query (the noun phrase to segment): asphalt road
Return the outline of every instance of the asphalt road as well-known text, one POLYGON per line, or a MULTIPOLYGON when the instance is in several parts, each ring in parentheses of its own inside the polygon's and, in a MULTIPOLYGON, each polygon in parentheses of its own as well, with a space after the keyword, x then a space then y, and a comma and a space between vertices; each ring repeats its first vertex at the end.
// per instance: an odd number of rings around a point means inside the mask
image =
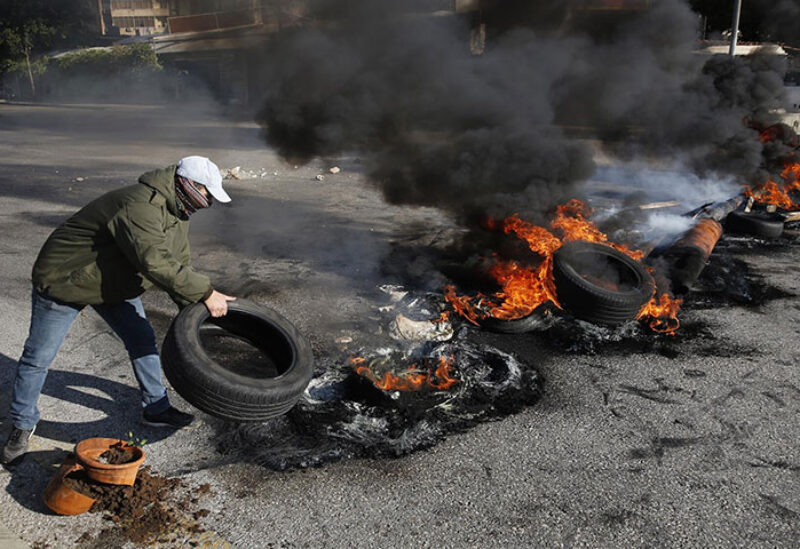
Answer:
MULTIPOLYGON (((729 304, 684 310, 680 335, 569 349, 569 335, 495 335, 473 332, 470 338, 508 350, 537 367, 545 380, 544 398, 522 412, 450 437, 431 449, 396 459, 342 461, 319 468, 279 473, 216 451, 212 440, 224 426, 201 413, 197 428, 172 434, 140 427, 136 384, 122 346, 93 312, 81 313, 52 369, 40 403, 43 418, 32 443, 33 454, 22 465, 0 472, 3 525, 26 542, 70 548, 84 532, 96 532, 105 526, 98 514, 56 517, 41 504, 41 492, 65 452, 79 439, 97 435, 120 436, 131 430, 147 440, 148 463, 161 474, 180 475, 190 485, 211 484, 214 494, 202 504, 211 513, 202 519, 208 546, 281 547, 796 547, 800 542, 800 418, 800 374, 798 370, 798 249, 789 237, 776 245, 726 247, 773 287, 789 294, 754 307, 729 304)), ((265 302, 284 314, 308 336, 318 357, 339 348, 337 339, 347 335, 363 342, 375 321, 376 285, 386 282, 380 264, 394 244, 454 230, 452 223, 436 210, 390 206, 362 178, 357 158, 340 158, 297 167, 284 164, 262 143, 254 124, 229 122, 211 110, 134 106, 29 106, 0 104, 0 276, 2 316, 0 327, 0 410, 7 407, 14 365, 26 336, 29 317, 29 272, 40 245, 55 226, 89 199, 189 154, 208 155, 223 168, 238 166, 258 177, 227 181, 233 204, 197 214, 191 225, 195 267, 210 275, 220 289, 265 302)), ((160 337, 177 310, 163 292, 146 293, 145 306, 160 337)))

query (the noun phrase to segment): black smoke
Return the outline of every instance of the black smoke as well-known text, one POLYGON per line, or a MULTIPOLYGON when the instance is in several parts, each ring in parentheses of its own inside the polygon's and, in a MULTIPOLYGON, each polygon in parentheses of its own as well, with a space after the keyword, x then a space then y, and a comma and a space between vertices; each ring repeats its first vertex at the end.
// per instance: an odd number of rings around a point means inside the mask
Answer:
POLYGON ((530 218, 579 193, 577 184, 591 175, 597 146, 621 155, 641 154, 679 161, 701 174, 732 173, 744 181, 763 179, 764 147, 744 121, 755 118, 767 122, 773 109, 782 105, 782 61, 765 55, 746 58, 710 57, 697 52, 699 19, 684 0, 662 0, 650 9, 619 11, 577 9, 587 2, 486 2, 480 12, 463 15, 435 16, 421 14, 420 2, 349 2, 333 19, 324 18, 273 41, 265 58, 269 87, 259 118, 269 143, 293 163, 354 150, 359 154, 369 177, 392 203, 435 206, 462 217, 478 214, 505 215, 517 211, 530 218), (481 55, 469 46, 484 29, 486 43, 481 55))
POLYGON ((800 3, 796 0, 758 0, 755 4, 762 8, 764 12, 760 30, 766 39, 789 44, 800 47, 800 3))

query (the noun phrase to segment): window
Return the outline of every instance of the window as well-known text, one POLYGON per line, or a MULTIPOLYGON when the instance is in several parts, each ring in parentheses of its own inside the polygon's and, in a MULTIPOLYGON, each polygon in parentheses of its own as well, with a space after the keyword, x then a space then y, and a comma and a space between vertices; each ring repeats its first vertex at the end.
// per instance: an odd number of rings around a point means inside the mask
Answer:
POLYGON ((153 9, 152 0, 111 0, 111 9, 153 9))
POLYGON ((112 24, 119 28, 148 27, 155 27, 155 18, 151 16, 138 16, 134 17, 113 17, 112 24))

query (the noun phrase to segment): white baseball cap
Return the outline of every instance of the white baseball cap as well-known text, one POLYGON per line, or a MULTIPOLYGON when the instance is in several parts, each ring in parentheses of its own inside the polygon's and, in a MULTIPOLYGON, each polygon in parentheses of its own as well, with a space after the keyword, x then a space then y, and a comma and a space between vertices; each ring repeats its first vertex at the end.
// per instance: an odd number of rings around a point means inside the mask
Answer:
POLYGON ((225 191, 222 186, 222 177, 218 168, 212 161, 205 157, 199 156, 191 156, 181 159, 178 164, 176 174, 191 180, 206 187, 215 200, 223 203, 227 203, 231 201, 230 197, 225 191))

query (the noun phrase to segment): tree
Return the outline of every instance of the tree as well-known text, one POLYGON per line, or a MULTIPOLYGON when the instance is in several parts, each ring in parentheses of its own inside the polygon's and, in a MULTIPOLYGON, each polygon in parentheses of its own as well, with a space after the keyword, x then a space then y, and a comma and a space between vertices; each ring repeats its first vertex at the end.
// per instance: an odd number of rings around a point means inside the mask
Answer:
POLYGON ((0 30, 0 39, 7 49, 9 57, 3 60, 5 72, 12 72, 20 69, 20 57, 24 58, 24 69, 27 74, 32 96, 36 96, 34 73, 40 74, 44 68, 41 61, 32 63, 32 53, 37 46, 49 43, 56 32, 56 29, 40 18, 25 22, 17 27, 5 27, 0 30))
POLYGON ((38 60, 38 56, 54 46, 59 45, 67 46, 76 44, 89 38, 97 20, 96 4, 87 0, 1 0, 0 5, 0 76, 10 72, 20 71, 27 76, 32 95, 36 95, 35 76, 43 71, 45 66, 44 61, 38 60))

